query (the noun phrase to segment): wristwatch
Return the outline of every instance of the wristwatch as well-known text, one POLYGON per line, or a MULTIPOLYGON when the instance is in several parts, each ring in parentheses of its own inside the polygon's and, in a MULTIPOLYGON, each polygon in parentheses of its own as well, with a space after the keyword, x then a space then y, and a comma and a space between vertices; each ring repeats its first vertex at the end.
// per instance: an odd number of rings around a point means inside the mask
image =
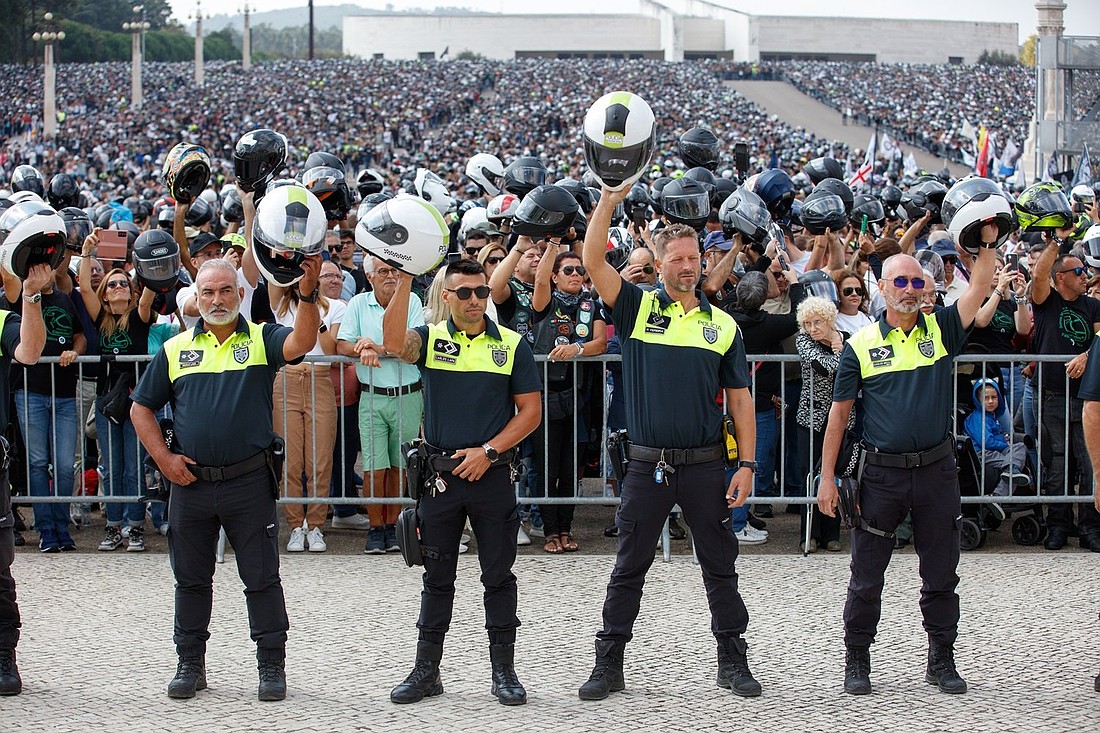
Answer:
POLYGON ((299 301, 308 303, 316 304, 318 299, 319 293, 320 291, 319 286, 316 286, 310 295, 299 293, 299 301))
POLYGON ((499 458, 499 452, 488 443, 482 444, 482 447, 486 456, 491 463, 495 463, 499 458))
POLYGON ((28 303, 39 303, 42 299, 42 295, 40 292, 32 295, 25 294, 22 296, 24 301, 28 303))
POLYGON ((748 468, 755 473, 758 467, 758 463, 756 461, 738 460, 738 468, 748 468))

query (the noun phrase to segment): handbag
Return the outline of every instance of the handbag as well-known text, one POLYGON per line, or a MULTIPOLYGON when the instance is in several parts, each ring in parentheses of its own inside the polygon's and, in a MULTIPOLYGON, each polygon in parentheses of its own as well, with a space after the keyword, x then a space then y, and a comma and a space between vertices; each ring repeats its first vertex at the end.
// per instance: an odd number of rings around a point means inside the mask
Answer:
POLYGON ((124 371, 115 381, 111 388, 103 395, 97 399, 97 410, 115 424, 121 424, 128 419, 132 402, 130 395, 134 387, 134 375, 124 371))

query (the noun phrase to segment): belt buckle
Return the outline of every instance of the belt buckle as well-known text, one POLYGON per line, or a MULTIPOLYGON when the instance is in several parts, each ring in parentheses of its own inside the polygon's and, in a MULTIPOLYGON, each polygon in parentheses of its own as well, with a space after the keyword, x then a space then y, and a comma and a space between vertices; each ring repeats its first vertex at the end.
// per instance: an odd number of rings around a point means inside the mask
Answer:
POLYGON ((400 396, 401 392, 401 387, 390 387, 386 388, 386 392, 387 396, 392 398, 400 396))
POLYGON ((206 481, 213 482, 219 482, 224 480, 223 467, 218 466, 214 467, 205 467, 209 477, 206 481))
POLYGON ((917 452, 918 453, 908 453, 904 454, 907 469, 912 469, 922 466, 921 453, 917 452))

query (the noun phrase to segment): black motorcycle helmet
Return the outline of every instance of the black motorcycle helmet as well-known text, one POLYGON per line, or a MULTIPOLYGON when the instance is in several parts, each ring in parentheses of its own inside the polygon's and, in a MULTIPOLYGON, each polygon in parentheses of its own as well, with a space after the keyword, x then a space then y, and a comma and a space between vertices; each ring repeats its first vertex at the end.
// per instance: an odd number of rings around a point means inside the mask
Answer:
POLYGON ((565 189, 571 193, 577 201, 579 207, 582 212, 587 215, 594 209, 594 202, 588 188, 581 182, 571 178, 566 178, 558 181, 554 184, 565 189))
POLYGON ((755 193, 742 187, 734 191, 721 205, 718 214, 723 233, 728 240, 735 234, 740 234, 744 242, 751 245, 763 245, 771 238, 770 230, 772 219, 763 200, 755 193))
POLYGON ((650 197, 647 187, 642 182, 636 182, 631 188, 624 203, 625 214, 628 218, 632 218, 636 213, 646 219, 649 218, 650 197))
POLYGON ((191 227, 201 227, 211 222, 214 214, 213 209, 207 201, 201 197, 197 197, 191 204, 184 218, 185 224, 191 227))
POLYGON ((903 194, 900 188, 894 185, 888 185, 882 189, 879 195, 880 200, 882 204, 885 216, 890 219, 897 219, 901 218, 897 210, 901 204, 903 194))
POLYGON ((522 198, 512 221, 512 231, 536 240, 565 236, 573 225, 580 208, 575 197, 565 188, 554 185, 539 185, 522 198))
POLYGON ((36 194, 45 201, 46 193, 45 182, 42 175, 35 167, 28 165, 19 165, 14 170, 11 177, 11 189, 14 194, 23 191, 30 191, 36 194))
POLYGON ((174 226, 174 220, 175 210, 174 206, 165 206, 158 211, 156 220, 157 228, 172 231, 174 226))
POLYGON ((739 188, 738 183, 731 178, 717 177, 716 175, 714 191, 711 200, 712 208, 716 209, 720 208, 721 204, 735 191, 739 188))
POLYGON ((695 179, 684 176, 673 180, 661 190, 661 207, 666 218, 672 222, 685 224, 698 230, 704 227, 712 209, 709 192, 695 179))
POLYGON ((65 207, 58 212, 65 224, 67 233, 65 247, 71 251, 78 253, 82 251, 83 242, 92 231, 92 221, 84 210, 74 207, 65 207))
POLYGON ((59 211, 64 208, 71 207, 78 207, 80 203, 80 194, 75 180, 70 174, 61 173, 54 176, 51 180, 49 188, 46 194, 46 199, 52 207, 59 211))
POLYGON ((681 135, 677 143, 680 156, 686 167, 691 168, 699 167, 712 171, 716 171, 719 161, 720 141, 710 129, 701 127, 694 127, 681 135))
POLYGON ((143 285, 156 293, 166 293, 177 285, 181 263, 179 246, 171 234, 165 230, 155 229, 143 233, 137 238, 133 248, 133 261, 135 274, 143 285))
POLYGON ((326 152, 313 152, 307 158, 306 167, 301 176, 301 183, 320 200, 325 210, 327 221, 340 221, 346 219, 350 210, 354 203, 351 192, 347 184, 344 163, 336 156, 326 152))
POLYGON ((222 216, 226 223, 239 223, 243 222, 243 205, 236 187, 232 186, 226 186, 221 193, 221 202, 222 216))
POLYGON ((836 194, 822 190, 814 192, 803 201, 799 217, 802 225, 810 235, 824 235, 827 229, 837 233, 847 225, 847 216, 843 200, 836 194))
POLYGON ((504 190, 522 198, 535 189, 546 184, 549 173, 541 159, 533 156, 518 157, 504 169, 503 184, 504 190))
POLYGON ((360 196, 363 200, 369 195, 383 192, 386 186, 385 179, 382 174, 373 169, 366 169, 358 175, 356 185, 360 196))
POLYGON ((665 186, 674 180, 671 177, 663 176, 654 180, 650 185, 650 205, 658 215, 663 215, 663 210, 661 207, 661 194, 665 186))
POLYGON ((309 154, 304 162, 302 170, 304 172, 312 168, 319 167, 333 167, 343 170, 344 166, 343 162, 337 155, 322 151, 316 151, 309 154))
POLYGON ((825 270, 817 269, 805 273, 798 278, 798 282, 803 286, 807 297, 822 297, 831 301, 835 304, 839 304, 839 294, 835 282, 825 270))
POLYGON ((126 232, 127 237, 128 251, 132 251, 136 241, 141 233, 140 228, 132 221, 119 220, 113 223, 110 228, 117 230, 126 232))
POLYGON ((713 173, 708 169, 701 167, 694 167, 685 172, 684 177, 689 178, 693 178, 701 184, 707 192, 710 199, 712 208, 717 208, 721 203, 720 199, 716 204, 716 179, 713 173))
POLYGON ((802 167, 802 171, 807 175, 812 183, 816 185, 827 179, 833 178, 838 179, 843 179, 844 171, 843 167, 839 162, 832 158, 826 157, 818 157, 809 161, 802 167))
POLYGON ((910 222, 915 222, 921 219, 928 210, 933 214, 928 224, 937 224, 942 223, 941 213, 940 209, 947 191, 946 186, 937 179, 931 177, 914 185, 903 195, 901 204, 905 211, 910 222))
POLYGON ((824 180, 815 187, 815 191, 819 190, 838 195, 844 203, 846 212, 850 214, 854 201, 854 196, 850 187, 843 180, 832 178, 824 180))
POLYGON ((867 231, 876 239, 881 236, 885 222, 885 213, 881 202, 876 198, 868 194, 861 194, 855 197, 849 217, 849 222, 858 231, 862 229, 864 216, 867 222, 867 231))
POLYGON ((256 204, 265 192, 268 183, 286 166, 288 155, 288 144, 285 136, 271 129, 263 128, 248 132, 237 141, 233 154, 234 172, 243 192, 255 192, 256 204))

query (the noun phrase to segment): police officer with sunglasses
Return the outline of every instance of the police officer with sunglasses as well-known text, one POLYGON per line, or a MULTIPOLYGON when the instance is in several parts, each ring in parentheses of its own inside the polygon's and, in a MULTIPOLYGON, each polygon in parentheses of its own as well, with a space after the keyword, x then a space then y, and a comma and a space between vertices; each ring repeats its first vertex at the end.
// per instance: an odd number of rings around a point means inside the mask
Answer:
POLYGON ((426 548, 415 666, 405 680, 390 691, 392 703, 413 703, 444 692, 439 670, 445 636, 450 627, 457 572, 457 548, 468 517, 477 541, 492 666, 492 692, 503 705, 525 704, 527 695, 514 670, 514 650, 517 626, 517 585, 511 569, 516 556, 519 515, 514 489, 515 446, 535 429, 541 418, 541 386, 531 349, 519 334, 495 323, 484 314, 490 292, 481 263, 459 259, 446 265, 443 300, 450 317, 435 324, 406 328, 411 278, 403 274, 382 318, 385 351, 419 367, 424 385, 424 431, 431 488, 421 496, 418 512, 422 544, 426 548))
POLYGON ((993 280, 998 225, 989 223, 981 228, 981 248, 967 289, 953 305, 925 316, 920 309, 923 289, 935 286, 925 278, 920 262, 908 255, 896 255, 887 259, 878 285, 887 305, 879 320, 860 329, 843 347, 824 441, 818 504, 824 514, 835 517, 839 498, 834 472, 854 399, 862 389, 862 467, 859 500, 862 518, 852 532, 851 575, 844 612, 846 659, 844 690, 851 694, 870 694, 870 647, 877 631, 885 572, 894 548, 894 531, 907 514, 911 512, 922 586, 920 603, 930 644, 925 680, 947 693, 964 693, 967 686, 956 670, 953 649, 958 631, 959 608, 957 567, 960 555, 961 504, 953 436, 953 356, 961 352, 968 332, 993 280))

